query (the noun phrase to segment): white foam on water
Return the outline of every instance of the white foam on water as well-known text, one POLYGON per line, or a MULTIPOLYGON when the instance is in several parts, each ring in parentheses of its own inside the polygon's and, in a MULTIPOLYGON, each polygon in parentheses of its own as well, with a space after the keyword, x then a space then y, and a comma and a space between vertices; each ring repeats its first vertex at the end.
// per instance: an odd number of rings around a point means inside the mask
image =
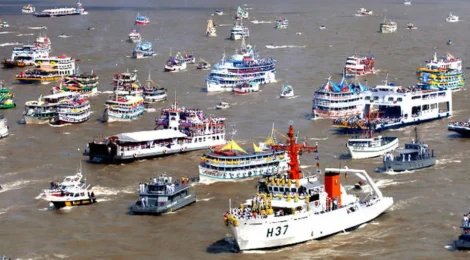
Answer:
POLYGON ((37 30, 43 29, 47 29, 47 27, 43 26, 40 26, 36 27, 28 27, 28 29, 37 30))
MULTIPOLYGON (((300 97, 298 96, 294 96, 290 97, 285 97, 282 99, 294 99, 300 97)), ((281 98, 280 95, 279 98, 281 98)))
POLYGON ((19 180, 13 182, 2 184, 2 190, 0 190, 0 194, 1 193, 8 191, 20 189, 25 187, 29 184, 36 182, 38 181, 28 180, 19 180))
POLYGON ((436 160, 436 164, 440 165, 451 164, 457 163, 461 163, 461 160, 445 159, 439 159, 441 160, 436 160))
POLYGON ((72 133, 68 132, 65 132, 62 134, 66 135, 70 135, 72 133))
POLYGON ((272 21, 265 21, 254 20, 250 21, 251 23, 256 24, 270 24, 274 22, 272 21))
POLYGON ((302 32, 297 32, 296 35, 302 35, 302 32))
POLYGON ((316 167, 316 165, 301 165, 300 168, 303 169, 307 168, 316 167))
MULTIPOLYGON (((16 175, 18 172, 10 172, 2 174, 1 173, 0 177, 4 177, 16 175)), ((0 158, 0 159, 4 159, 2 158, 0 158)))
POLYGON ((59 128, 67 126, 72 125, 71 123, 62 124, 58 125, 50 124, 49 122, 49 126, 59 128))
POLYGON ((418 197, 414 197, 409 199, 403 200, 401 200, 395 203, 390 209, 390 211, 401 210, 407 208, 410 204, 414 203, 414 202, 417 198, 418 197))
POLYGON ((325 141, 323 140, 328 140, 328 137, 324 137, 326 138, 308 138, 308 140, 320 140, 325 141))
POLYGON ((64 35, 60 35, 57 37, 62 38, 69 38, 73 36, 64 35))
POLYGON ((70 211, 75 207, 71 206, 65 206, 67 207, 63 207, 58 210, 66 211, 70 211))
POLYGON ((40 83, 43 85, 48 85, 52 83, 53 82, 44 81, 40 83))
POLYGON ((156 109, 154 108, 151 108, 147 109, 143 109, 147 112, 152 113, 152 112, 156 112, 156 109))
POLYGON ((233 24, 219 24, 218 27, 231 26, 233 26, 233 24))
POLYGON ((13 33, 15 32, 3 31, 5 32, 0 32, 0 34, 6 34, 13 33))
POLYGON ((269 45, 264 46, 269 49, 277 49, 292 48, 303 48, 307 47, 305 45, 301 46, 293 45, 283 45, 279 46, 269 45))
POLYGON ((357 228, 360 229, 361 229, 367 226, 367 223, 365 223, 361 225, 357 228))
POLYGON ((52 255, 58 258, 63 259, 70 257, 68 255, 62 254, 58 254, 55 253, 52 255))
POLYGON ((202 201, 206 202, 212 200, 213 198, 214 197, 209 197, 211 198, 199 199, 195 200, 198 202, 202 201))
POLYGON ((4 43, 0 44, 0 47, 11 46, 17 45, 21 45, 24 44, 20 42, 16 42, 14 43, 4 43))
POLYGON ((15 36, 31 36, 35 34, 32 33, 30 34, 19 34, 15 36))
POLYGON ((0 156, 0 160, 4 160, 8 158, 5 156, 0 156))

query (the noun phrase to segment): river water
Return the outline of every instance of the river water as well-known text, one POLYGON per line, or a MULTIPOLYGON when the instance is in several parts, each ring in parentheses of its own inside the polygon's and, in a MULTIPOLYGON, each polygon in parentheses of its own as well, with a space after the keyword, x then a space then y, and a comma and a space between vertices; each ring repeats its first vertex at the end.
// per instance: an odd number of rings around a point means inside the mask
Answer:
MULTIPOLYGON (((54 127, 47 125, 20 125, 24 102, 49 93, 54 83, 47 85, 19 85, 13 79, 20 69, 0 70, 0 76, 15 93, 18 107, 3 112, 9 121, 11 135, 0 142, 0 197, 0 254, 23 259, 321 259, 328 257, 334 259, 466 259, 470 254, 456 251, 449 245, 460 233, 459 226, 462 214, 468 211, 468 149, 469 141, 447 131, 446 124, 449 120, 467 120, 467 90, 454 94, 454 118, 419 125, 420 136, 436 151, 438 162, 434 168, 394 175, 373 172, 382 164, 381 158, 355 161, 347 159, 346 140, 350 137, 331 133, 331 120, 310 120, 313 93, 330 75, 335 81, 339 79, 346 57, 354 53, 375 55, 378 74, 367 78, 369 86, 379 84, 386 76, 397 85, 410 85, 416 82, 415 69, 435 52, 442 54, 449 53, 468 61, 468 19, 462 10, 470 8, 469 1, 416 0, 411 6, 404 6, 400 0, 302 0, 282 1, 253 0, 247 5, 251 20, 246 22, 252 32, 249 41, 264 57, 274 57, 277 61, 277 83, 263 86, 260 93, 244 96, 233 96, 227 93, 209 94, 203 91, 207 71, 197 71, 192 67, 182 73, 166 74, 162 70, 170 52, 189 51, 213 64, 220 60, 223 53, 231 55, 241 42, 227 41, 236 7, 247 2, 210 0, 169 2, 144 0, 136 2, 109 0, 82 1, 90 13, 86 16, 51 18, 37 18, 19 13, 22 6, 30 2, 40 9, 74 3, 54 0, 19 1, 0 0, 0 18, 8 21, 12 27, 0 29, 0 57, 10 57, 13 43, 34 41, 39 31, 27 27, 44 25, 49 28, 45 31, 52 41, 53 55, 67 54, 76 57, 81 71, 94 70, 100 77, 99 89, 105 93, 92 98, 92 119, 81 125, 54 127), (223 117, 238 130, 233 139, 245 147, 265 139, 270 134, 272 123, 281 132, 286 132, 289 120, 293 120, 302 140, 304 136, 310 145, 318 142, 321 167, 344 167, 366 169, 376 181, 384 194, 395 198, 395 204, 386 214, 352 232, 277 250, 234 253, 229 233, 223 223, 223 213, 227 210, 229 198, 235 205, 252 196, 255 191, 256 179, 235 183, 196 184, 194 190, 199 198, 197 203, 178 212, 162 216, 132 216, 127 209, 137 198, 138 183, 165 172, 174 176, 196 176, 202 151, 121 165, 91 164, 81 155, 87 143, 97 136, 106 136, 123 132, 153 129, 156 112, 150 112, 132 123, 103 124, 97 121, 103 111, 105 98, 112 89, 111 82, 113 73, 139 69, 139 78, 144 81, 149 74, 168 90, 172 101, 176 91, 179 104, 204 109, 206 113, 223 117), (47 202, 36 198, 42 188, 47 188, 51 180, 59 180, 74 173, 81 160, 86 176, 100 202, 94 206, 52 211, 47 202), (129 58, 133 45, 125 41, 138 11, 149 16, 152 24, 141 28, 144 39, 152 41, 158 55, 152 59, 134 60, 129 58), (216 39, 204 37, 207 18, 215 8, 222 8, 226 15, 213 17, 218 29, 216 39), (397 34, 382 35, 377 32, 384 16, 395 20, 399 26, 397 34), (295 90, 295 98, 284 100, 277 98, 283 84, 291 84, 295 90), (273 21, 281 15, 290 20, 289 29, 275 30, 273 21), (374 17, 354 17, 355 12, 362 7, 374 10, 374 17), (460 16, 462 22, 454 24, 444 23, 450 10, 460 16), (231 109, 217 112, 213 107, 220 101, 232 103, 231 109), (413 22, 419 30, 405 30, 407 22, 413 22), (445 44, 450 37, 454 43, 451 47, 445 44), (318 30, 319 25, 326 25, 326 30, 318 30), (57 38, 64 33, 70 38, 57 38)), ((400 137, 401 144, 412 139, 413 127, 383 133, 400 137)), ((314 171, 315 157, 307 154, 300 159, 304 171, 314 171)), ((349 189, 358 180, 351 177, 342 183, 349 189)), ((168 106, 171 100, 155 107, 168 106)))

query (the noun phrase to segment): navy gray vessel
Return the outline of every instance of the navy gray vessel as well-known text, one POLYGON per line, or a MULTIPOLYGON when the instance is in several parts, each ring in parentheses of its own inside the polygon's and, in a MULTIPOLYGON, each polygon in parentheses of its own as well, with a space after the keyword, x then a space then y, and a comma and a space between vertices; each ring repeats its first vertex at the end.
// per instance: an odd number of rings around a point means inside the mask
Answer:
POLYGON ((420 141, 419 142, 417 128, 415 128, 415 139, 410 143, 406 143, 404 148, 395 150, 391 153, 385 154, 383 161, 385 170, 387 171, 392 170, 396 172, 402 171, 413 170, 433 166, 436 162, 436 158, 434 154, 434 150, 429 149, 428 145, 420 141))
POLYGON ((454 243, 455 247, 460 250, 465 249, 470 249, 470 213, 464 215, 460 228, 462 228, 462 233, 454 243))
POLYGON ((173 182, 171 177, 162 174, 160 177, 151 179, 149 183, 141 183, 139 186, 139 199, 135 204, 131 206, 131 211, 135 214, 153 214, 158 215, 175 211, 196 202, 196 195, 190 192, 191 182, 188 178, 182 178, 173 182))

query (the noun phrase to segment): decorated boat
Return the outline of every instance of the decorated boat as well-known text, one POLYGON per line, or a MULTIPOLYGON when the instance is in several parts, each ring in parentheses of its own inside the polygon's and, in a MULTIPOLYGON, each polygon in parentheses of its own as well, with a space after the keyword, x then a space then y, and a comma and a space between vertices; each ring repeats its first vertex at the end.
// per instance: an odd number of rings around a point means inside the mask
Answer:
POLYGON ((375 74, 375 70, 374 68, 375 62, 375 58, 373 55, 367 56, 359 56, 355 54, 356 55, 349 56, 346 61, 344 69, 344 73, 346 77, 362 76, 365 75, 371 74, 375 74))
POLYGON ((373 130, 367 130, 364 136, 360 136, 349 139, 346 145, 350 154, 353 159, 357 159, 372 158, 381 156, 397 148, 399 144, 397 137, 379 136, 374 136, 373 130))
POLYGON ((243 39, 249 37, 249 30, 247 26, 240 22, 240 23, 237 22, 232 28, 231 30, 230 39, 234 40, 238 40, 243 39))
POLYGON ((88 13, 83 6, 80 1, 77 3, 77 7, 71 7, 73 8, 65 7, 64 7, 49 9, 44 10, 40 13, 34 13, 35 18, 36 17, 56 17, 74 15, 87 15, 88 13))
POLYGON ((276 20, 276 28, 279 29, 286 29, 288 26, 288 20, 282 17, 278 20, 276 20))
POLYGON ((139 13, 138 13, 136 17, 135 24, 138 25, 146 25, 150 23, 150 21, 148 17, 144 16, 139 13))
POLYGON ((280 98, 286 98, 293 97, 294 95, 294 91, 292 86, 290 85, 284 85, 280 95, 280 98))
POLYGON ((140 33, 138 29, 134 28, 135 29, 132 29, 128 36, 130 42, 137 43, 135 42, 140 42, 142 38, 140 33))
POLYGON ((7 123, 7 119, 5 118, 3 114, 0 114, 0 139, 7 137, 9 134, 9 128, 7 123))
POLYGON ((78 169, 77 173, 74 175, 66 176, 62 182, 57 182, 53 181, 50 183, 50 187, 49 189, 45 189, 41 191, 40 196, 44 199, 49 201, 53 197, 59 197, 64 196, 66 191, 73 189, 73 188, 82 186, 84 184, 83 177, 81 170, 82 169, 78 169))
POLYGON ((384 19, 384 21, 380 24, 380 28, 379 29, 380 33, 385 34, 389 33, 393 33, 397 31, 397 23, 394 21, 384 19))
POLYGON ((105 103, 105 109, 103 114, 102 121, 105 122, 128 121, 134 120, 139 118, 143 115, 144 111, 144 101, 142 97, 138 96, 126 96, 120 97, 118 94, 107 99, 105 103))
POLYGON ((114 94, 116 94, 120 96, 137 96, 142 97, 143 95, 144 89, 140 83, 141 82, 127 83, 122 83, 118 82, 118 83, 114 88, 114 94))
POLYGON ((368 129, 371 129, 377 132, 383 130, 404 127, 410 125, 419 124, 452 116, 452 93, 450 89, 444 90, 429 90, 420 88, 416 86, 408 87, 395 86, 392 82, 390 85, 386 79, 383 84, 371 89, 369 94, 364 98, 365 102, 364 114, 368 116, 364 118, 356 116, 339 118, 333 121, 333 127, 342 132, 361 132, 368 129))
POLYGON ((2 61, 2 65, 6 68, 33 66, 37 58, 45 58, 49 57, 49 50, 47 49, 35 47, 35 45, 24 45, 21 47, 14 47, 11 58, 10 59, 6 59, 2 61))
POLYGON ((453 121, 448 123, 447 125, 448 131, 456 132, 465 137, 470 137, 470 118, 467 122, 453 121))
POLYGON ((75 59, 71 57, 63 56, 59 56, 55 57, 41 58, 36 58, 35 63, 35 68, 31 70, 26 70, 15 76, 15 80, 17 80, 23 83, 32 83, 46 81, 52 81, 59 80, 63 77, 69 75, 73 75, 75 72, 75 59))
POLYGON ((200 59, 200 61, 197 66, 196 68, 199 70, 210 70, 211 66, 212 65, 208 62, 202 59, 200 59))
POLYGON ((274 135, 274 128, 272 134, 265 142, 258 143, 260 145, 253 144, 253 148, 248 150, 241 148, 233 139, 225 145, 211 150, 210 152, 204 154, 199 165, 199 175, 201 181, 234 181, 249 178, 260 177, 266 175, 273 175, 287 170, 289 161, 286 150, 281 149, 277 150, 272 149, 270 145, 275 145, 274 135))
POLYGON ((29 124, 45 124, 55 120, 58 116, 58 107, 60 104, 72 99, 78 95, 77 93, 67 92, 62 93, 54 94, 53 95, 41 96, 37 100, 25 102, 25 109, 23 113, 24 123, 29 124))
POLYGON ((433 58, 431 60, 427 60, 426 59, 425 64, 422 68, 418 68, 418 69, 417 73, 426 72, 433 73, 437 72, 441 72, 449 70, 453 70, 462 71, 462 60, 459 58, 455 58, 452 54, 448 53, 447 52, 445 56, 438 57, 436 52, 435 54, 434 52, 433 58))
POLYGON ((313 151, 317 148, 297 143, 292 123, 288 133, 288 141, 284 144, 275 145, 271 148, 275 150, 287 151, 289 158, 289 168, 279 174, 267 175, 259 181, 255 196, 245 196, 251 198, 233 208, 229 205, 229 211, 224 214, 224 222, 233 236, 234 241, 241 251, 259 249, 283 247, 329 236, 351 229, 371 221, 386 212, 393 204, 393 198, 383 196, 381 191, 365 170, 326 168, 324 175, 324 181, 321 185, 317 176, 301 172, 298 155, 313 151), (346 189, 341 184, 341 174, 354 174, 365 180, 371 188, 371 194, 363 199, 351 194, 347 194, 346 189))
POLYGON ((12 94, 10 89, 5 88, 5 82, 2 80, 0 80, 0 109, 7 109, 16 107, 16 104, 14 100, 14 95, 13 92, 12 94))
POLYGON ((189 205, 196 202, 196 194, 190 191, 192 182, 188 178, 184 177, 178 180, 173 181, 173 178, 165 175, 162 175, 157 178, 150 178, 150 182, 139 184, 139 200, 132 205, 130 209, 134 214, 153 214, 158 215, 176 211, 189 205))
POLYGON ((84 155, 89 156, 90 160, 107 161, 115 162, 128 160, 132 160, 166 155, 204 149, 215 146, 225 144, 225 118, 204 117, 203 111, 199 109, 188 109, 180 106, 176 103, 169 108, 162 108, 160 118, 156 119, 156 130, 127 133, 123 133, 111 136, 101 140, 96 140, 89 143, 84 155))
POLYGON ((152 43, 148 41, 138 41, 133 51, 132 56, 134 58, 138 59, 152 57, 156 55, 156 54, 152 46, 152 43))
POLYGON ((35 12, 35 7, 30 4, 29 4, 25 6, 23 6, 22 10, 22 14, 23 13, 31 14, 35 12))
POLYGON ((143 88, 143 94, 144 102, 147 103, 152 103, 166 100, 168 95, 167 96, 167 91, 166 89, 159 86, 156 82, 151 79, 150 73, 149 71, 149 76, 146 82, 146 84, 143 88))
POLYGON ((180 62, 182 61, 178 60, 176 56, 175 57, 171 57, 171 55, 169 59, 166 63, 164 67, 164 71, 167 72, 175 72, 185 70, 187 67, 187 63, 185 62, 180 62))
POLYGON ((408 23, 406 28, 410 30, 415 30, 419 28, 417 27, 412 23, 408 23))
POLYGON ((459 22, 459 16, 453 15, 451 12, 446 18, 446 22, 452 23, 459 22))
POLYGON ((89 100, 84 97, 79 96, 75 96, 73 99, 62 102, 58 105, 57 110, 57 117, 53 118, 51 121, 52 124, 75 124, 82 123, 89 120, 91 113, 90 104, 89 100))
POLYGON ((49 37, 47 37, 45 33, 40 33, 38 37, 36 39, 34 43, 34 46, 39 49, 46 49, 49 51, 51 51, 51 41, 49 37))
POLYGON ((276 77, 276 72, 275 68, 276 60, 272 58, 260 58, 258 52, 253 49, 251 45, 246 45, 243 39, 240 50, 241 51, 234 54, 229 60, 225 60, 225 54, 223 55, 222 60, 213 67, 206 81, 207 92, 220 92, 233 91, 233 88, 241 81, 247 81, 247 80, 264 84, 276 82, 275 75, 276 77))
POLYGON ((131 72, 127 71, 122 73, 118 73, 113 76, 113 80, 115 86, 116 84, 117 86, 118 82, 122 84, 127 83, 133 83, 137 81, 137 72, 139 72, 135 69, 131 72))
POLYGON ((196 60, 196 57, 195 59, 194 55, 188 53, 184 53, 184 55, 182 55, 179 51, 175 56, 175 58, 178 62, 182 64, 182 63, 191 64, 195 64, 196 60))
POLYGON ((216 29, 214 25, 213 20, 209 18, 209 20, 207 22, 206 32, 206 36, 211 37, 215 37, 217 36, 216 31, 216 29))
POLYGON ((339 83, 334 83, 329 76, 326 82, 317 90, 314 93, 312 111, 312 118, 334 118, 354 116, 362 117, 365 106, 365 98, 370 95, 368 88, 360 83, 359 81, 348 83, 344 77, 339 83))
POLYGON ((257 82, 251 81, 245 81, 237 84, 233 89, 233 93, 236 95, 246 95, 255 92, 259 92, 259 85, 261 85, 257 82))
POLYGON ((239 6, 237 9, 237 12, 235 16, 235 19, 239 20, 244 19, 248 19, 249 17, 249 13, 245 10, 239 6))
POLYGON ((369 16, 373 15, 373 11, 372 10, 368 10, 364 8, 360 8, 356 13, 355 16, 359 16, 360 17, 365 16, 369 16))
POLYGON ((97 89, 99 82, 98 83, 99 77, 92 71, 88 73, 79 73, 77 68, 77 72, 73 75, 64 77, 60 82, 60 85, 52 88, 52 93, 69 92, 76 92, 83 96, 92 96, 98 94, 98 89, 97 89))

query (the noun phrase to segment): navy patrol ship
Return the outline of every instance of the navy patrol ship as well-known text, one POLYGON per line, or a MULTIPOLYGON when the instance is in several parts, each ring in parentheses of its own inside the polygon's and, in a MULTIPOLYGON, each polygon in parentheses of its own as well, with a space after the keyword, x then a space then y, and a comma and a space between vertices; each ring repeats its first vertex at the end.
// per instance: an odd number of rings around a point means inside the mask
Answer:
POLYGON ((190 189, 192 181, 196 181, 197 179, 190 180, 190 179, 183 177, 179 180, 173 182, 171 177, 162 174, 159 178, 151 178, 149 183, 141 183, 139 186, 139 199, 135 204, 131 206, 131 211, 135 214, 154 214, 158 215, 175 211, 196 202, 196 195, 188 190, 190 189))

